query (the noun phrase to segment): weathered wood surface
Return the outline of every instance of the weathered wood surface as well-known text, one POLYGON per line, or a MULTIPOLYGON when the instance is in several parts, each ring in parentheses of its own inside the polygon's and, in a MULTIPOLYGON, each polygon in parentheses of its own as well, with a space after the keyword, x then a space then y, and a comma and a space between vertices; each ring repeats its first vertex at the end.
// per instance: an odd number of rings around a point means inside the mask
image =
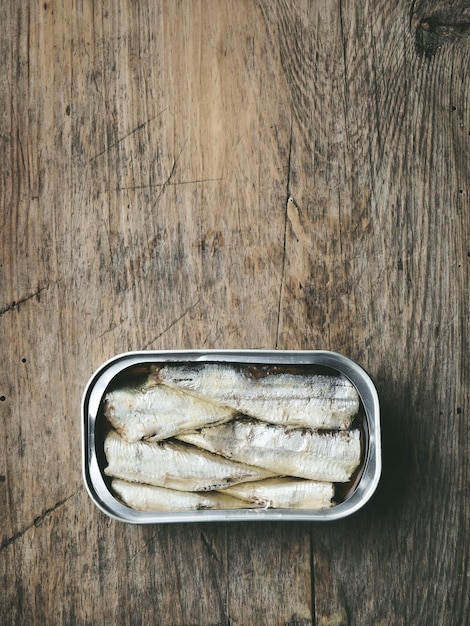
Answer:
POLYGON ((246 1, 48 0, 44 2, 0 2, 1 44, 1 194, 0 327, 1 331, 0 560, 0 623, 5 624, 80 624, 397 626, 465 624, 470 613, 469 542, 469 300, 470 8, 467 1, 246 1), (333 349, 358 360, 375 378, 383 407, 384 476, 375 498, 351 519, 325 525, 292 523, 131 527, 110 520, 95 508, 83 488, 80 465, 80 399, 89 375, 105 360, 126 349, 233 348, 333 349))

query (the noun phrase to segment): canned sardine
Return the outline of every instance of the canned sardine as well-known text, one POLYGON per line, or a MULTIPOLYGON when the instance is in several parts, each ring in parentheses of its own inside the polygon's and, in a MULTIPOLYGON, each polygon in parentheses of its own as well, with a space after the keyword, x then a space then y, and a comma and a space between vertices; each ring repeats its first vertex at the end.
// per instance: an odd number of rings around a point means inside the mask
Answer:
POLYGON ((380 477, 381 465, 379 401, 372 380, 362 368, 346 357, 327 351, 210 350, 206 351, 150 351, 125 353, 107 361, 90 379, 83 396, 82 407, 83 471, 85 483, 92 500, 106 514, 121 521, 138 524, 171 522, 251 520, 337 520, 356 511, 372 496, 380 477))

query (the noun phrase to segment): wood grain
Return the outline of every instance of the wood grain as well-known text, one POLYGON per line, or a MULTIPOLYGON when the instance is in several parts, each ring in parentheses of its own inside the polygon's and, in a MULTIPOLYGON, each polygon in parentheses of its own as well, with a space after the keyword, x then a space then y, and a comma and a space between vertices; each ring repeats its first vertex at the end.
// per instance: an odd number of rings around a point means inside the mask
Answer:
POLYGON ((265 1, 71 0, 29 3, 7 0, 0 4, 1 245, 0 250, 0 414, 3 442, 0 448, 0 618, 1 624, 100 624, 345 626, 464 625, 470 612, 469 553, 469 291, 470 13, 466 1, 265 1), (367 369, 376 381, 382 405, 384 472, 377 494, 364 509, 345 521, 328 524, 209 524, 132 527, 109 520, 94 507, 83 487, 80 468, 80 399, 89 376, 105 360, 128 349, 227 348, 331 349, 348 355, 367 369))

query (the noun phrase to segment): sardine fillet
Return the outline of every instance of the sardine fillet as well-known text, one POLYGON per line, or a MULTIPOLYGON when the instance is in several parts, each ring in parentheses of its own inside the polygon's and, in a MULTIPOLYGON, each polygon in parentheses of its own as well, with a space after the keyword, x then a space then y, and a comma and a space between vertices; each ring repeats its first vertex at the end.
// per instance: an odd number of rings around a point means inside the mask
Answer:
POLYGON ((236 411, 228 407, 206 400, 186 391, 162 385, 140 388, 129 388, 117 389, 107 393, 105 397, 104 412, 106 417, 119 433, 126 439, 131 442, 146 438, 151 438, 156 441, 165 439, 184 432, 204 426, 226 422, 235 416, 236 411))
POLYGON ((149 442, 145 441, 127 442, 114 431, 110 431, 105 439, 104 448, 108 464, 104 471, 106 475, 125 480, 186 491, 207 491, 246 481, 259 480, 274 475, 271 471, 228 460, 224 458, 178 442, 149 442))
POLYGON ((361 453, 360 430, 341 431, 326 433, 305 429, 291 429, 281 426, 267 424, 253 420, 236 419, 226 424, 202 429, 198 432, 179 436, 180 440, 241 463, 247 463, 278 474, 328 482, 347 482, 360 463, 361 453))
POLYGON ((129 482, 119 479, 114 479, 111 484, 112 490, 124 504, 136 510, 152 512, 165 512, 212 509, 232 509, 251 508, 248 503, 220 492, 203 493, 199 492, 185 492, 161 487, 129 482))
POLYGON ((333 376, 313 374, 270 373, 259 378, 250 377, 238 369, 227 364, 218 364, 206 363, 191 365, 166 365, 157 370, 150 378, 170 386, 189 390, 203 397, 229 406, 244 414, 267 422, 316 429, 348 429, 358 411, 360 404, 357 389, 344 375, 333 376))
POLYGON ((319 510, 330 508, 334 494, 334 485, 331 483, 289 478, 272 478, 259 481, 232 486, 224 489, 223 493, 242 499, 249 503, 257 505, 263 508, 283 508, 319 510))

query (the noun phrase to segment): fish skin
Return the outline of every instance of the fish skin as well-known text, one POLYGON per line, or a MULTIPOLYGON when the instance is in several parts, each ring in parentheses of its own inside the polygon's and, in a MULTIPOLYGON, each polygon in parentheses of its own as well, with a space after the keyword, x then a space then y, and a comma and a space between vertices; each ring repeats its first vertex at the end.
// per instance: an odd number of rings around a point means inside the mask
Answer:
POLYGON ((105 397, 104 408, 105 417, 124 438, 131 442, 138 441, 144 438, 150 438, 155 441, 166 439, 180 433, 192 430, 212 424, 219 424, 232 419, 237 412, 231 408, 206 400, 186 391, 164 385, 155 385, 141 388, 133 388, 129 387, 115 390, 108 392, 105 397))
POLYGON ((114 479, 111 484, 112 490, 124 504, 136 510, 154 512, 171 512, 197 510, 224 509, 239 509, 254 508, 254 506, 242 500, 220 492, 188 492, 144 484, 130 482, 120 479, 114 479))
POLYGON ((360 464, 361 454, 360 431, 356 429, 348 431, 322 432, 306 429, 294 429, 247 419, 237 419, 222 425, 204 428, 194 433, 178 436, 178 439, 233 460, 266 469, 278 475, 284 475, 326 482, 347 482, 360 464))
POLYGON ((206 398, 232 407, 241 413, 267 422, 316 429, 348 429, 359 410, 360 403, 358 392, 352 383, 343 375, 334 376, 314 374, 270 373, 260 378, 249 377, 240 370, 228 364, 218 363, 205 363, 190 365, 164 365, 151 374, 150 379, 159 381, 167 385, 186 389, 206 398))
POLYGON ((146 441, 128 442, 112 429, 105 437, 104 448, 108 464, 103 472, 108 476, 125 480, 186 491, 207 491, 222 488, 229 485, 251 480, 257 480, 274 475, 270 471, 235 462, 179 442, 150 442, 146 441))
POLYGON ((283 508, 321 510, 331 507, 334 494, 334 485, 331 483, 285 477, 277 477, 258 481, 231 486, 224 489, 223 493, 236 497, 263 508, 283 508))

